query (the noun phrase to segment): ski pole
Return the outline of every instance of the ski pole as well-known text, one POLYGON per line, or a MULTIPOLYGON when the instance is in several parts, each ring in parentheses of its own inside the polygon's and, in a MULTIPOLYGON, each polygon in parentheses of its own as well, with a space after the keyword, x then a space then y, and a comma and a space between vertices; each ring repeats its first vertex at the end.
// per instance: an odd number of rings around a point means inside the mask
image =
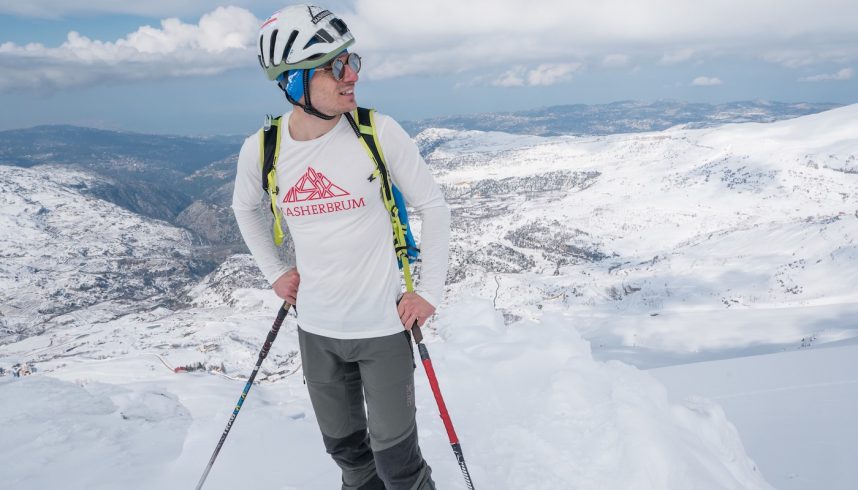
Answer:
POLYGON ((469 490, 474 490, 474 489, 459 441, 454 429, 453 424, 448 412, 439 386, 428 350, 423 343, 423 337, 419 326, 415 322, 411 330, 414 341, 418 348, 422 363, 431 387, 434 396, 452 448, 465 480, 466 485, 469 490))
POLYGON ((267 355, 291 306, 289 303, 284 301, 279 311, 272 327, 260 352, 256 365, 249 378, 245 386, 233 412, 219 441, 196 487, 196 490, 201 489, 217 457, 250 389, 263 361, 267 355))

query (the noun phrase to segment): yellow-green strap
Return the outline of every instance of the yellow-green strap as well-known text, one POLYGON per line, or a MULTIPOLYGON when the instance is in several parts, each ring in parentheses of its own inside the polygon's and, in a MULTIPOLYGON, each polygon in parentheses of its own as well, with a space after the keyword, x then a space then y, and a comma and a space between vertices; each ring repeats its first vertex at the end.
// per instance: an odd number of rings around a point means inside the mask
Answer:
POLYGON ((401 261, 404 281, 408 292, 414 292, 405 236, 405 226, 400 220, 397 206, 393 197, 391 181, 379 140, 375 129, 374 110, 368 109, 370 125, 362 124, 358 110, 353 111, 353 117, 358 122, 357 126, 361 134, 360 141, 371 160, 375 163, 376 171, 373 175, 379 176, 382 183, 380 191, 384 203, 390 215, 396 256, 401 261), (367 142, 366 138, 370 138, 376 151, 374 152, 367 142))
POLYGON ((274 243, 278 246, 282 245, 285 237, 282 227, 282 213, 277 203, 278 186, 277 181, 276 167, 279 156, 280 144, 281 117, 275 118, 268 116, 266 120, 266 125, 260 133, 260 152, 259 163, 261 172, 265 172, 266 150, 266 137, 269 135, 274 138, 274 145, 272 159, 272 165, 266 176, 264 176, 268 195, 270 200, 270 207, 274 217, 273 230, 274 243), (270 131, 274 131, 273 135, 270 131))

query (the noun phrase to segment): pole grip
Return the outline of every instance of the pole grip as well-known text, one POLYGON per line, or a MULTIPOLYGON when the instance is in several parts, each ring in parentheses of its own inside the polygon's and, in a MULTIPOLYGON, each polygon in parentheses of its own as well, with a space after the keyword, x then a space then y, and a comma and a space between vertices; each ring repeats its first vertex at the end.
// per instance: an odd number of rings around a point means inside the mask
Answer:
POLYGON ((279 311, 272 327, 268 334, 258 357, 257 366, 266 358, 277 336, 288 311, 291 306, 288 302, 284 301, 279 311))
POLYGON ((423 342, 423 337, 421 329, 419 325, 418 325, 416 321, 412 326, 411 331, 415 344, 419 344, 423 342))

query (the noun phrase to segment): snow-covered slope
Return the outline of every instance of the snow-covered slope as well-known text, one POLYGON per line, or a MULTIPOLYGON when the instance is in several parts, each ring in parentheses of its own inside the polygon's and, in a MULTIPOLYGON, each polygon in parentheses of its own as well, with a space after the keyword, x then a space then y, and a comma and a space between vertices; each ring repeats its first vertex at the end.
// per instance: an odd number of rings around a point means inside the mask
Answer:
MULTIPOLYGON (((854 303, 858 298, 853 287, 858 276, 858 104, 818 114, 769 124, 745 124, 706 129, 582 138, 518 136, 494 133, 427 130, 416 139, 424 146, 454 209, 454 263, 448 297, 473 291, 491 300, 511 318, 532 317, 541 310, 657 317, 669 312, 777 308, 854 303)), ((819 333, 819 327, 804 326, 785 335, 768 339, 773 343, 798 345, 800 338, 819 333)), ((626 345, 659 346, 639 337, 636 342, 624 337, 626 345)), ((745 341, 737 334, 734 345, 745 341)))
POLYGON ((804 349, 797 351, 667 367, 649 372, 666 385, 672 400, 683 400, 690 396, 704 396, 722 406, 738 429, 746 448, 763 470, 769 482, 780 489, 853 489, 858 482, 858 467, 854 464, 858 427, 854 415, 858 397, 858 343, 852 340, 821 349, 804 349))
MULTIPOLYGON (((619 362, 599 363, 566 319, 557 316, 507 327, 487 300, 465 300, 444 312, 436 324, 440 336, 431 335, 429 347, 473 477, 478 488, 513 489, 664 489, 707 488, 758 489, 770 488, 744 450, 739 435, 718 406, 704 400, 669 402, 665 389, 649 374, 619 362)), ((99 348, 71 357, 47 357, 52 346, 32 350, 45 360, 37 364, 41 372, 24 378, 0 378, 0 459, 22 463, 4 467, 0 476, 14 488, 112 489, 189 488, 197 482, 245 381, 212 375, 222 368, 228 376, 247 376, 278 304, 267 291, 239 290, 232 305, 174 312, 153 311, 93 326, 85 332, 99 348), (209 371, 175 373, 166 367, 205 365, 209 371)), ((288 319, 246 403, 204 488, 324 489, 338 486, 338 470, 325 453, 299 369, 295 318, 288 319)), ((417 398, 421 444, 439 488, 465 488, 424 375, 417 372, 417 398)), ((20 345, 0 347, 0 363, 11 359, 20 345)), ((38 338, 30 338, 27 347, 37 347, 38 338)))
POLYGON ((34 169, 0 166, 0 255, 0 345, 61 324, 79 324, 120 315, 137 306, 147 308, 159 302, 168 302, 193 279, 195 263, 191 251, 191 239, 186 232, 165 223, 141 217, 105 201, 86 195, 87 189, 102 185, 101 178, 84 172, 60 167, 41 167, 34 169))

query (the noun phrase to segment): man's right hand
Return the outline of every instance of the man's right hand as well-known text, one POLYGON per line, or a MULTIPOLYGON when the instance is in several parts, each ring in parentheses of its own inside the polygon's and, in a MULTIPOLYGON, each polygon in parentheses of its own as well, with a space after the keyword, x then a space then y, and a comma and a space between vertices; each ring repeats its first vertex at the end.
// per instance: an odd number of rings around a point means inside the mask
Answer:
POLYGON ((273 289, 276 295, 282 299, 286 300, 290 305, 296 305, 297 294, 300 280, 300 276, 296 268, 292 268, 277 279, 272 286, 273 289))

